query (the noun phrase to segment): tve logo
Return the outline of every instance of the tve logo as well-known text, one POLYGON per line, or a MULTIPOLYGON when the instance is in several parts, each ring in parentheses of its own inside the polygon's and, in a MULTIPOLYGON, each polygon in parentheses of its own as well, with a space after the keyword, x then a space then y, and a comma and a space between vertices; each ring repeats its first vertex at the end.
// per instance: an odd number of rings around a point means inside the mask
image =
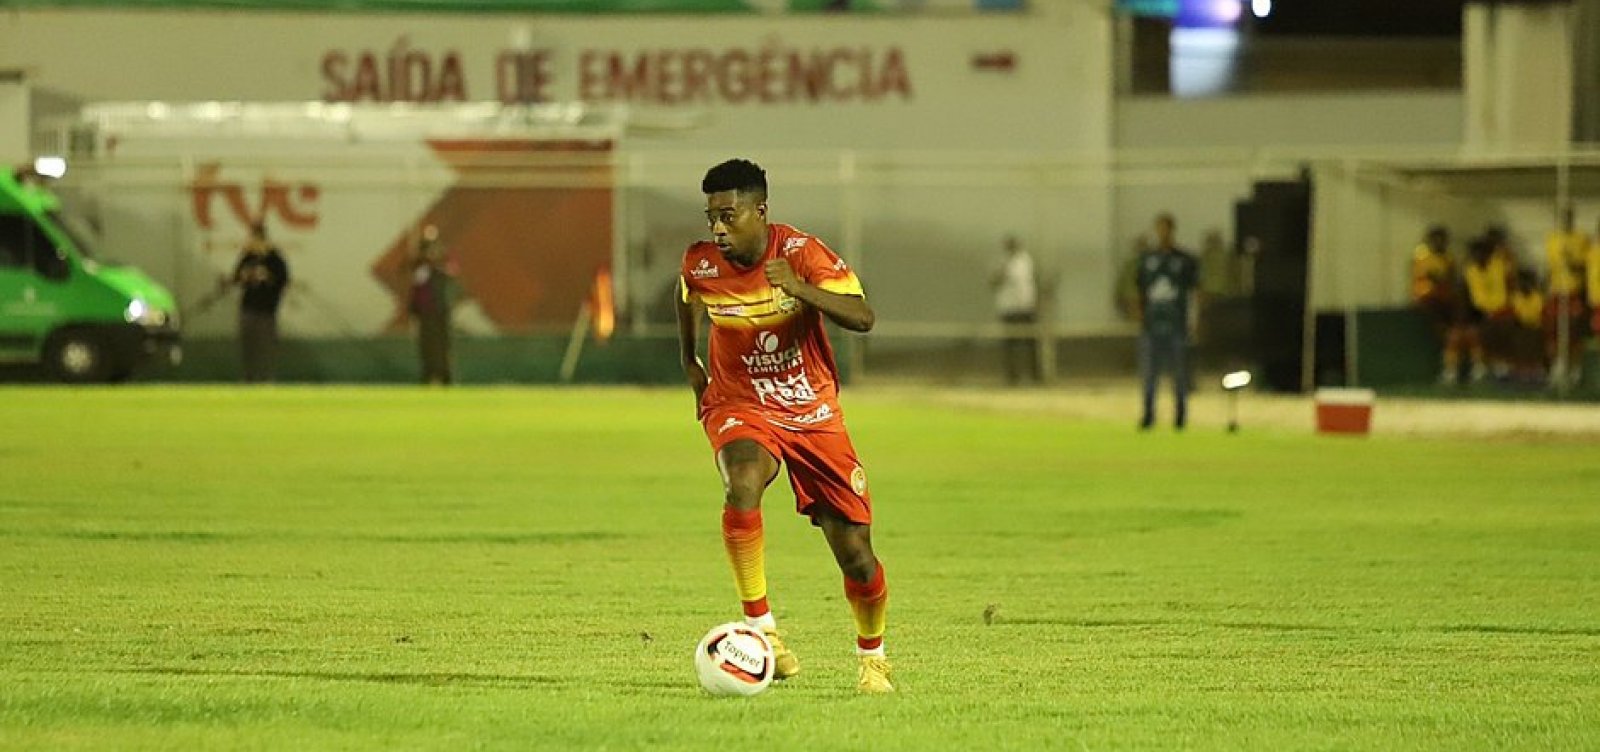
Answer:
POLYGON ((262 221, 270 226, 281 225, 302 231, 314 229, 320 220, 316 206, 320 197, 320 188, 313 183, 288 184, 264 174, 254 192, 254 200, 244 184, 221 180, 222 165, 219 161, 198 165, 194 181, 189 185, 193 216, 197 225, 204 230, 215 230, 218 222, 213 209, 219 198, 232 220, 245 227, 262 221))

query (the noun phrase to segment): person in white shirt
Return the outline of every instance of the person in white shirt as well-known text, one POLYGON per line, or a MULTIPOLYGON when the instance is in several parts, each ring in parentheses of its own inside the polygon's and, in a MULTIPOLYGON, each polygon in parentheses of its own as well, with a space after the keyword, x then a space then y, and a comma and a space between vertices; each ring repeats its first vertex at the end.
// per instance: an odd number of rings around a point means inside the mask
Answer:
POLYGON ((1036 347, 1032 330, 1037 321, 1038 291, 1033 259, 1015 236, 1008 235, 1003 239, 1004 257, 992 276, 991 283, 994 290, 996 311, 1005 329, 1003 341, 1003 356, 1007 382, 1015 386, 1025 381, 1039 382, 1041 378, 1036 347))

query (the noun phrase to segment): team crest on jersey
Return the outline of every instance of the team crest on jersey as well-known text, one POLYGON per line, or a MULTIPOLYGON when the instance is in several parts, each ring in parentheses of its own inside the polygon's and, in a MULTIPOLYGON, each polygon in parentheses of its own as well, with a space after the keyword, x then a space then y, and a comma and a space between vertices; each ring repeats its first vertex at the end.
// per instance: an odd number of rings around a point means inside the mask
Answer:
POLYGON ((857 465, 852 471, 850 475, 850 482, 852 490, 859 496, 864 496, 867 492, 867 480, 864 470, 861 466, 857 465))
POLYGON ((799 307, 801 301, 789 295, 780 288, 774 288, 774 301, 779 312, 785 314, 794 313, 799 307))
POLYGON ((808 239, 804 237, 793 237, 785 239, 781 252, 789 255, 806 244, 808 239))
POLYGON ((715 278, 720 276, 720 268, 712 264, 708 259, 702 258, 695 268, 691 269, 691 275, 697 279, 715 278))

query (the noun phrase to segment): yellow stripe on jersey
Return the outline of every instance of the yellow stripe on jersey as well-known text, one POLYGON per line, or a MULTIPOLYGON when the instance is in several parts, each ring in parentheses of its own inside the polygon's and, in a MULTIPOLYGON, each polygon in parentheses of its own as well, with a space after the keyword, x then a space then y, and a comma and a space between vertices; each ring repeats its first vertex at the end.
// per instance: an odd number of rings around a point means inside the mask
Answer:
POLYGON ((800 306, 799 301, 773 290, 769 288, 762 291, 767 296, 754 298, 747 298, 725 293, 716 295, 702 294, 700 298, 713 322, 719 325, 741 327, 768 326, 783 323, 798 313, 800 306))
POLYGON ((825 291, 840 294, 860 296, 864 297, 864 291, 858 278, 852 273, 843 277, 823 279, 815 286, 825 291))

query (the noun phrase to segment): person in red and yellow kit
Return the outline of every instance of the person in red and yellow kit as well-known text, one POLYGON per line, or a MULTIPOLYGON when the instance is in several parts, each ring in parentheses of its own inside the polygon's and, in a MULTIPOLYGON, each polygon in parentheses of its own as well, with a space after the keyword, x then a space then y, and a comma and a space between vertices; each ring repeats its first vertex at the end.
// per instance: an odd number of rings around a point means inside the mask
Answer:
POLYGON ((859 690, 870 693, 891 693, 890 667, 883 650, 887 596, 884 570, 871 545, 872 510, 866 475, 846 432, 837 396, 838 373, 823 317, 850 331, 867 332, 876 318, 852 269, 818 239, 791 226, 768 221, 766 172, 753 162, 736 158, 709 169, 702 182, 711 240, 694 243, 686 251, 681 269, 678 314, 682 365, 695 396, 697 415, 714 451, 724 490, 722 531, 747 623, 763 630, 775 648, 774 678, 785 679, 798 673, 800 664, 781 638, 767 600, 761 496, 785 464, 799 511, 821 529, 844 576, 844 590, 856 623, 859 690), (697 354, 702 312, 710 316, 709 369, 697 354))
POLYGON ((1563 209, 1561 227, 1549 233, 1546 239, 1549 295, 1546 302, 1545 323, 1547 354, 1552 364, 1552 379, 1559 381, 1575 378, 1581 364, 1589 320, 1586 294, 1586 268, 1590 247, 1596 242, 1575 226, 1574 210, 1569 206, 1563 209), (1565 337, 1566 347, 1563 351, 1561 329, 1564 318, 1567 331, 1565 337))
MULTIPOLYGON (((1470 303, 1469 320, 1476 325, 1489 371, 1498 379, 1510 374, 1511 340, 1515 324, 1509 300, 1509 277, 1514 271, 1513 257, 1504 231, 1493 227, 1483 238, 1474 241, 1470 248, 1470 260, 1463 271, 1470 303)), ((1473 380, 1478 381, 1485 377, 1481 365, 1474 365, 1473 380)))
POLYGON ((1547 329, 1550 323, 1546 315, 1546 296, 1540 287, 1537 274, 1532 269, 1518 269, 1509 278, 1508 299, 1515 326, 1511 337, 1512 374, 1514 379, 1525 384, 1537 384, 1544 380, 1546 368, 1546 349, 1547 329))
POLYGON ((1427 317, 1440 342, 1442 354, 1442 365, 1439 380, 1441 384, 1454 384, 1458 380, 1462 351, 1470 351, 1476 363, 1483 363, 1482 349, 1477 340, 1475 329, 1467 325, 1466 306, 1459 289, 1461 280, 1449 251, 1449 233, 1442 225, 1429 228, 1424 242, 1415 248, 1412 259, 1411 284, 1413 305, 1427 317))

